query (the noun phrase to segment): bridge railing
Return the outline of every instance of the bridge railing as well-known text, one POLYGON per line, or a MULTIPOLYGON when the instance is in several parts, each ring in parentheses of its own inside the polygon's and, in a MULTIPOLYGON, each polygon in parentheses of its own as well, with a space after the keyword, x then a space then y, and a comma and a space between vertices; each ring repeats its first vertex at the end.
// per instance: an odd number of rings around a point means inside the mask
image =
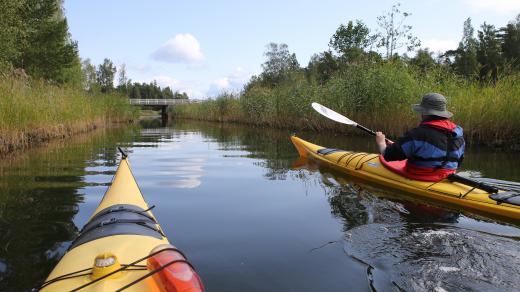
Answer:
POLYGON ((144 105, 159 106, 176 105, 180 104, 193 103, 200 102, 199 100, 185 99, 129 99, 131 105, 144 105))

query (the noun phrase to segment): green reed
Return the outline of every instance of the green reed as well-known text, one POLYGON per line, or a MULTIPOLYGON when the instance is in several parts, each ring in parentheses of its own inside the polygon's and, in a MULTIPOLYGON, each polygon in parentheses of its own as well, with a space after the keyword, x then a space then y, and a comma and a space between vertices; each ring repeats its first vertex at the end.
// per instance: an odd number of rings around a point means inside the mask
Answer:
POLYGON ((17 148, 23 148, 35 142, 48 140, 53 137, 64 137, 76 132, 82 132, 94 127, 102 125, 110 122, 133 119, 137 114, 137 110, 130 106, 125 98, 114 95, 91 95, 80 89, 64 86, 57 86, 41 81, 16 78, 4 75, 0 77, 0 131, 1 135, 0 142, 0 153, 5 153, 17 148))
POLYGON ((420 122, 420 117, 411 110, 411 104, 420 102, 421 96, 428 92, 439 92, 448 97, 448 108, 455 114, 453 120, 464 127, 468 141, 472 142, 497 145, 517 143, 520 136, 520 74, 504 76, 495 84, 484 84, 477 81, 468 81, 442 68, 436 68, 423 72, 404 63, 386 63, 353 65, 344 69, 324 84, 319 84, 309 79, 301 72, 294 73, 283 83, 273 88, 254 84, 238 96, 222 95, 215 99, 196 104, 185 105, 174 109, 174 117, 206 120, 242 122, 262 126, 298 129, 327 130, 338 132, 353 131, 347 127, 330 121, 311 110, 310 104, 315 101, 325 105, 369 127, 383 131, 392 136, 397 136, 420 122))

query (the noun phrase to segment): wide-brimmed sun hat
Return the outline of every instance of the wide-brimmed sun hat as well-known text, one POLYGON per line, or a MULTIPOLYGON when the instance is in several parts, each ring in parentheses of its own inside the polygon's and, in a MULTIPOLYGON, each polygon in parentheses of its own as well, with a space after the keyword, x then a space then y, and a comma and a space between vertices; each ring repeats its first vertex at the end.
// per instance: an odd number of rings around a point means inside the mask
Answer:
POLYGON ((449 118, 453 116, 452 112, 446 110, 446 106, 447 102, 446 98, 442 95, 438 93, 428 93, 423 96, 420 104, 413 104, 412 107, 413 110, 420 113, 424 115, 433 115, 446 118, 449 118))

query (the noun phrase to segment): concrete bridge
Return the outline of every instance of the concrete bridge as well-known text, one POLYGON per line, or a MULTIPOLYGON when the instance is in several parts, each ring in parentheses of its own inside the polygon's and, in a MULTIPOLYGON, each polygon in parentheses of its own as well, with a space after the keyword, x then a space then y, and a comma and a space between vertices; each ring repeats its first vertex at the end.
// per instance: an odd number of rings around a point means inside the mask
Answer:
POLYGON ((200 102, 200 100, 186 99, 128 99, 130 100, 130 104, 139 106, 162 107, 166 106, 183 104, 200 102))
POLYGON ((186 99, 129 99, 131 105, 134 105, 155 110, 161 110, 161 115, 163 120, 167 120, 168 116, 168 107, 183 104, 193 103, 197 103, 202 100, 186 99))

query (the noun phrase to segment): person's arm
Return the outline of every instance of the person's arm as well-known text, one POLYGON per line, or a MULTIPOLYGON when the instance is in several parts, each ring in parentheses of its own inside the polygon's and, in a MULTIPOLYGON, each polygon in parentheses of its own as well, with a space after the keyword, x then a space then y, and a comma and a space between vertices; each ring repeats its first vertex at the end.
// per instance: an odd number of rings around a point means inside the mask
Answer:
POLYGON ((401 143, 402 138, 398 139, 398 141, 394 143, 388 144, 387 143, 385 139, 385 135, 381 132, 376 132, 376 143, 379 149, 380 154, 382 154, 385 159, 385 160, 390 161, 403 160, 407 158, 406 154, 404 153, 402 148, 401 147, 401 143))

